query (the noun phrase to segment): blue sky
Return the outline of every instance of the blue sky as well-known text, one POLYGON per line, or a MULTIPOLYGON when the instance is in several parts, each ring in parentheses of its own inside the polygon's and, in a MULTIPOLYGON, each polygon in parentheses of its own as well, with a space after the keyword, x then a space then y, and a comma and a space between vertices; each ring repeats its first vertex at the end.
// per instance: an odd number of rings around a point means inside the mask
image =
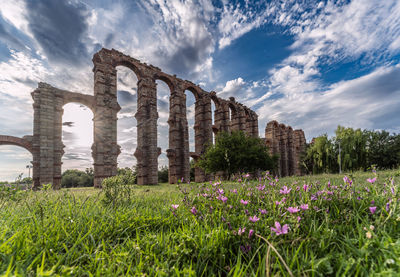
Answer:
MULTIPOLYGON (((114 48, 143 61, 159 67, 164 71, 195 82, 207 90, 215 90, 222 98, 232 96, 258 112, 260 136, 264 136, 267 121, 275 120, 304 130, 308 140, 324 133, 332 135, 338 124, 362 129, 385 129, 391 132, 400 132, 399 108, 400 104, 400 2, 396 0, 314 1, 250 1, 202 0, 192 1, 170 0, 107 1, 81 0, 62 1, 42 0, 3 0, 0 6, 0 134, 19 136, 32 134, 33 115, 31 93, 41 80, 63 89, 89 94, 93 94, 92 55, 103 47, 114 48)), ((63 139, 66 146, 62 169, 91 167, 92 162, 90 148, 92 141, 91 111, 77 104, 65 105, 63 122, 74 122, 63 127, 63 139)), ((118 116, 118 142, 123 147, 119 160, 120 166, 132 166, 136 162, 132 154, 136 147, 136 123, 133 116, 136 111, 136 78, 134 73, 123 67, 118 67, 118 100, 122 108, 118 116)), ((32 158, 26 150, 11 146, 1 146, 0 151, 0 180, 13 180, 20 173, 29 174, 25 168, 32 158)), ((158 81, 159 129, 159 145, 164 153, 168 146, 168 86, 158 81)), ((189 124, 193 124, 194 98, 188 93, 189 124)), ((160 165, 167 163, 165 153, 159 158, 160 165)), ((193 148, 193 131, 190 127, 191 143, 193 148)))

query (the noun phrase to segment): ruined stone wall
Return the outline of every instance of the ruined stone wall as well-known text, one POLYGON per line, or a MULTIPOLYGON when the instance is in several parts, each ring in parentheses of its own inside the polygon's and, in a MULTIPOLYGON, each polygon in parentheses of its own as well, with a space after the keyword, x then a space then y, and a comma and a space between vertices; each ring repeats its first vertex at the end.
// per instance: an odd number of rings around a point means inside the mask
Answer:
MULTIPOLYGON (((33 172, 34 186, 39 187, 43 184, 52 183, 54 188, 59 188, 61 184, 62 157, 64 153, 64 145, 62 141, 62 124, 63 106, 68 103, 73 102, 85 105, 93 111, 94 131, 94 141, 91 149, 94 162, 94 187, 100 187, 103 179, 117 174, 117 158, 120 153, 120 147, 117 143, 117 114, 120 109, 117 99, 117 66, 124 66, 132 70, 137 75, 137 111, 135 115, 137 122, 137 147, 134 154, 137 160, 137 176, 138 184, 158 184, 158 157, 162 150, 157 147, 157 91, 156 80, 163 80, 170 87, 170 112, 168 120, 169 128, 169 149, 165 149, 169 162, 169 183, 175 183, 179 180, 189 181, 190 175, 190 156, 196 160, 203 154, 207 146, 212 144, 212 135, 224 131, 241 130, 253 136, 258 136, 258 118, 255 112, 238 102, 232 97, 228 101, 217 97, 215 92, 208 93, 193 83, 162 72, 159 68, 149 65, 115 50, 103 49, 93 56, 94 90, 94 96, 61 90, 45 83, 39 83, 38 88, 31 93, 33 99, 34 119, 33 137, 26 137, 22 140, 17 138, 8 141, 4 138, 3 144, 14 142, 21 146, 29 149, 33 155, 33 172), (189 152, 189 136, 186 103, 186 93, 192 93, 196 99, 195 106, 195 152, 189 152), (214 125, 212 125, 211 101, 215 102, 216 108, 214 115, 214 125)), ((210 179, 214 176, 206 175, 200 168, 195 168, 195 182, 202 182, 210 179)))
POLYGON ((284 124, 280 124, 276 121, 272 121, 267 124, 265 131, 265 140, 266 144, 269 148, 271 154, 279 156, 277 169, 276 174, 282 177, 287 176, 298 175, 302 175, 302 172, 300 162, 300 157, 302 152, 305 151, 306 142, 304 132, 301 130, 294 130, 289 126, 285 126, 284 124))

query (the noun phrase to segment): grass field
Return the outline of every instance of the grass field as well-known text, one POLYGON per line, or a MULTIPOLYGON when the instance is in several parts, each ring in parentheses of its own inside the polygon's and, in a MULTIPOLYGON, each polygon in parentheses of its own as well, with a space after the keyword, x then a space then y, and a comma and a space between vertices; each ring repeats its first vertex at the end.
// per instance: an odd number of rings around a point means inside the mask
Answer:
POLYGON ((277 180, 268 174, 260 181, 248 181, 245 177, 240 182, 172 185, 164 184, 156 186, 114 186, 106 193, 91 188, 54 191, 47 189, 36 192, 29 192, 4 189, 0 191, 0 274, 7 276, 53 276, 113 276, 128 275, 151 276, 307 276, 365 276, 369 275, 396 276, 400 270, 400 220, 399 195, 400 170, 374 173, 355 173, 351 175, 326 175, 284 178, 277 180))

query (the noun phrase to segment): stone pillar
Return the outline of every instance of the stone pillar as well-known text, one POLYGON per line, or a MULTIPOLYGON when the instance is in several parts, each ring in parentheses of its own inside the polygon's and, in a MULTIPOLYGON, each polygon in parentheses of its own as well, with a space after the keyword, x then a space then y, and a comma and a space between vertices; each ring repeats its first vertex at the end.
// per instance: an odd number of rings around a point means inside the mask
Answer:
POLYGON ((158 155, 159 151, 157 145, 157 121, 158 117, 157 106, 157 98, 156 81, 149 77, 144 77, 139 79, 137 92, 138 98, 137 112, 135 115, 137 122, 137 148, 134 154, 137 159, 137 181, 138 185, 150 185, 158 183, 158 155))
POLYGON ((54 185, 54 163, 55 165, 54 157, 55 111, 55 100, 54 94, 50 85, 43 83, 39 83, 38 89, 35 90, 32 94, 34 102, 33 106, 34 108, 34 131, 33 146, 35 155, 34 156, 33 164, 35 167, 35 171, 33 176, 34 182, 34 189, 37 189, 44 184, 50 184, 54 185))
POLYGON ((249 135, 251 134, 248 131, 247 125, 246 114, 243 106, 241 105, 237 105, 238 109, 237 108, 237 113, 238 129, 249 135))
POLYGON ((184 182, 188 182, 190 179, 190 166, 188 134, 187 125, 188 125, 186 117, 186 96, 180 85, 178 83, 171 93, 170 102, 170 112, 168 121, 169 127, 169 148, 167 151, 167 156, 169 160, 169 183, 172 184, 183 178, 184 182))
POLYGON ((100 189, 103 179, 117 174, 117 158, 120 153, 120 147, 117 143, 117 114, 120 109, 120 107, 117 101, 116 80, 116 70, 111 64, 103 63, 94 60, 95 65, 93 70, 94 74, 94 94, 96 101, 94 109, 94 142, 92 146, 92 154, 94 162, 94 186, 100 189))
POLYGON ((294 146, 293 134, 293 130, 289 125, 286 130, 287 134, 287 142, 288 148, 287 146, 288 165, 288 176, 291 176, 295 175, 295 164, 294 157, 295 153, 294 146))
POLYGON ((295 174, 298 175, 303 175, 303 173, 300 162, 301 155, 306 149, 306 141, 305 136, 303 130, 295 130, 294 133, 294 149, 295 151, 294 156, 295 174))
MULTIPOLYGON (((212 128, 211 105, 211 99, 208 94, 202 93, 196 101, 195 106, 195 127, 194 125, 195 133, 195 162, 205 151, 207 146, 212 143, 212 128)), ((212 177, 210 176, 206 176, 205 172, 200 168, 195 167, 195 182, 203 182, 212 177)))
POLYGON ((61 188, 62 164, 62 157, 64 153, 64 145, 62 141, 62 127, 63 105, 63 100, 62 95, 58 94, 55 98, 54 115, 54 159, 53 157, 54 163, 54 167, 53 186, 56 190, 61 188))
POLYGON ((280 130, 277 122, 276 121, 272 121, 267 124, 265 131, 265 135, 266 143, 269 148, 270 154, 273 155, 278 155, 277 168, 275 174, 281 176, 281 160, 280 139, 280 130))
POLYGON ((251 119, 252 117, 251 122, 251 135, 254 137, 259 137, 258 122, 258 116, 255 112, 251 111, 251 116, 252 114, 251 119))

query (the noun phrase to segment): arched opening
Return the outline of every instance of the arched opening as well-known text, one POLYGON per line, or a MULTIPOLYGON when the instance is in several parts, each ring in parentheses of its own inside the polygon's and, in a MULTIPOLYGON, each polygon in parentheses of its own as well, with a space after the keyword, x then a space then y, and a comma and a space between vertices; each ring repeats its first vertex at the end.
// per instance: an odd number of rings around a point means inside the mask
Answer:
POLYGON ((61 159, 62 163, 62 172, 61 187, 84 187, 93 186, 93 161, 91 148, 93 143, 93 113, 90 108, 79 103, 69 103, 63 106, 64 111, 62 119, 62 143, 65 145, 63 154, 61 159))
POLYGON ((21 178, 21 182, 25 178, 29 177, 32 178, 32 162, 33 158, 31 153, 26 149, 20 146, 12 145, 0 145, 0 185, 7 183, 15 182, 17 179, 21 178))
POLYGON ((117 124, 117 142, 120 147, 121 152, 118 157, 118 168, 129 168, 135 171, 136 161, 134 154, 137 147, 137 121, 135 117, 135 114, 137 110, 137 86, 138 80, 137 76, 133 70, 125 65, 117 66, 117 101, 121 108, 117 116, 118 119, 117 124))
POLYGON ((216 135, 218 132, 218 125, 217 127, 215 123, 216 113, 216 106, 213 99, 211 101, 211 109, 212 127, 212 144, 215 144, 215 139, 216 135))
POLYGON ((169 149, 169 126, 168 122, 169 114, 170 96, 171 92, 170 88, 166 82, 162 80, 156 80, 157 88, 157 110, 159 116, 157 122, 157 145, 160 150, 160 154, 158 157, 158 179, 160 183, 164 183, 168 182, 168 164, 167 149, 169 149))
POLYGON ((195 152, 195 105, 196 99, 195 94, 196 92, 191 89, 187 89, 186 91, 185 89, 186 103, 186 116, 188 124, 189 145, 189 151, 191 152, 195 152))
MULTIPOLYGON (((195 145, 195 120, 196 104, 195 106, 196 100, 196 92, 194 89, 190 88, 185 90, 186 104, 186 117, 188 125, 188 134, 189 148, 189 152, 195 153, 196 152, 195 145)), ((194 180, 195 179, 194 166, 195 161, 192 155, 189 155, 190 167, 190 180, 194 180)))

